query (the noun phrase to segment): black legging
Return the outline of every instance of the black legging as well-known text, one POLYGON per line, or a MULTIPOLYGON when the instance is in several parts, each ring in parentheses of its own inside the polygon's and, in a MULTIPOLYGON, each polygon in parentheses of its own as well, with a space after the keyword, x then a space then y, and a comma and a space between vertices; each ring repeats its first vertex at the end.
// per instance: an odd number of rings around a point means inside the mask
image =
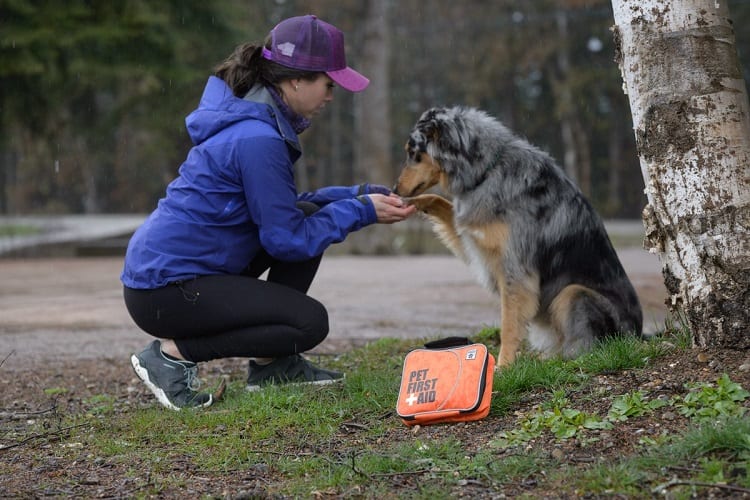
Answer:
MULTIPOLYGON (((321 303, 306 295, 319 266, 321 256, 302 262, 285 262, 274 259, 262 250, 241 275, 212 275, 172 284, 157 289, 143 290, 124 288, 124 297, 127 309, 138 326, 155 337, 173 339, 181 353, 188 360, 196 362, 229 357, 279 357, 307 351, 324 340, 329 330, 327 311, 321 303), (268 268, 267 280, 257 279, 268 268)), ((305 212, 315 211, 305 205, 305 212)))

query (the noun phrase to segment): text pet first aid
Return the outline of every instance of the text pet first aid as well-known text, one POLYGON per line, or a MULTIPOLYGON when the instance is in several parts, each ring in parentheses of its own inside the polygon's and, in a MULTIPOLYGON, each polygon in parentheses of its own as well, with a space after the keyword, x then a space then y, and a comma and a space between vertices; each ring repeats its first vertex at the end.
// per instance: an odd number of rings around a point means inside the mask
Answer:
POLYGON ((452 347, 417 349, 408 353, 405 358, 396 412, 406 425, 424 425, 438 423, 477 420, 485 417, 489 413, 495 362, 485 345, 479 343, 452 347))

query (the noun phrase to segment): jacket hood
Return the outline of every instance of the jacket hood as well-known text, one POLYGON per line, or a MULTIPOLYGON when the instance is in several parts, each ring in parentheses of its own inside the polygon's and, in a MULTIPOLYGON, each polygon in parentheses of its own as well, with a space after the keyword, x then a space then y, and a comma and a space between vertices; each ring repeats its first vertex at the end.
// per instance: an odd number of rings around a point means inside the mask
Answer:
POLYGON ((231 90, 221 78, 210 76, 197 109, 188 115, 186 119, 186 124, 189 135, 194 144, 198 145, 228 127, 240 121, 249 120, 258 120, 268 123, 278 130, 283 138, 297 148, 299 148, 297 135, 276 108, 270 95, 264 87, 255 87, 245 99, 234 96, 231 90))

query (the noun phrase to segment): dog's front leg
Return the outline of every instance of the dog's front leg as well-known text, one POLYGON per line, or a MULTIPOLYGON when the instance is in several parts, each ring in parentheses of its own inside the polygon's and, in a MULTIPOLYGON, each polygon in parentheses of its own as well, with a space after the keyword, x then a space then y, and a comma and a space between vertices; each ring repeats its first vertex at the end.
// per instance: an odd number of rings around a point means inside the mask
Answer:
POLYGON ((514 361, 520 348, 520 344, 525 337, 528 323, 536 315, 538 308, 538 286, 534 286, 533 279, 529 278, 527 280, 505 284, 500 291, 501 299, 501 330, 500 335, 501 345, 498 357, 498 367, 508 366, 514 361))
POLYGON ((453 227, 453 206, 451 202, 442 196, 435 194, 421 194, 421 195, 410 197, 404 197, 403 200, 406 204, 415 206, 421 212, 429 216, 437 218, 442 222, 453 227))
POLYGON ((417 196, 403 199, 408 204, 413 205, 430 220, 433 226, 433 230, 444 244, 458 257, 465 261, 467 261, 460 238, 455 228, 453 206, 451 202, 441 196, 434 194, 423 194, 417 196))

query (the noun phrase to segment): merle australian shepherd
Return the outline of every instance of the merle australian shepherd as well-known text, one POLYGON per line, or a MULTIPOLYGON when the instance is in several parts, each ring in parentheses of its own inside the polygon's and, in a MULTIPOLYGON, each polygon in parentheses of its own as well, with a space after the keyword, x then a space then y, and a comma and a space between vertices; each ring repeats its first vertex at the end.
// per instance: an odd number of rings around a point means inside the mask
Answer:
POLYGON ((474 270, 481 283, 499 296, 501 312, 499 367, 513 362, 527 331, 531 347, 547 355, 574 357, 590 348, 596 340, 611 334, 642 334, 642 313, 637 296, 615 252, 600 218, 582 193, 550 156, 514 134, 497 120, 480 110, 464 107, 428 109, 415 125, 406 144, 407 160, 393 191, 413 204, 432 222, 434 230, 445 244, 474 270), (425 191, 438 183, 453 201, 425 191))

